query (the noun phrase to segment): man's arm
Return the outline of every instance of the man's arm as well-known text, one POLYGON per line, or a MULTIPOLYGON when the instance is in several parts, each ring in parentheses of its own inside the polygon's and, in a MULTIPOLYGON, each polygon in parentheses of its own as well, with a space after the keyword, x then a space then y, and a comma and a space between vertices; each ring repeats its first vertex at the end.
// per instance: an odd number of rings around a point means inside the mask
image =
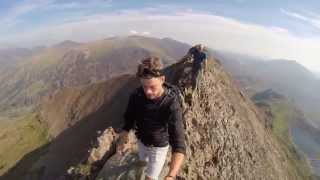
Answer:
POLYGON ((167 177, 171 177, 175 178, 177 175, 179 171, 181 166, 182 166, 185 155, 182 153, 178 152, 174 152, 172 155, 171 160, 169 173, 168 173, 167 177))
POLYGON ((203 69, 206 71, 207 69, 207 64, 208 58, 207 60, 207 55, 204 51, 203 54, 203 59, 204 63, 203 61, 204 67, 203 69))
POLYGON ((132 128, 133 130, 133 128, 135 121, 135 110, 134 95, 132 94, 129 99, 129 100, 126 111, 125 110, 124 117, 124 125, 122 126, 122 130, 119 135, 119 139, 117 147, 117 152, 121 152, 125 151, 126 147, 125 144, 127 144, 129 140, 129 133, 132 128))
POLYGON ((168 175, 168 176, 172 176, 175 177, 178 173, 183 163, 184 158, 186 154, 185 136, 184 131, 183 118, 182 114, 182 110, 178 101, 177 97, 176 97, 170 106, 170 116, 168 124, 169 140, 169 142, 172 148, 172 154, 170 168, 168 175))
POLYGON ((129 98, 128 104, 125 112, 123 118, 124 116, 124 124, 122 128, 122 130, 127 131, 125 132, 129 132, 134 127, 136 110, 135 105, 134 94, 131 94, 129 98))

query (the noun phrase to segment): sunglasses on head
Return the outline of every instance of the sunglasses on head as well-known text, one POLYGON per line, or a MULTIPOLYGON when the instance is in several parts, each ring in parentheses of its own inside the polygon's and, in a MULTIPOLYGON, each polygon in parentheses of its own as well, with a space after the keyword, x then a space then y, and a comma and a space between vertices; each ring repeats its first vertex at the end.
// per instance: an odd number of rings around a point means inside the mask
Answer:
POLYGON ((153 69, 145 68, 141 68, 139 74, 141 76, 149 76, 158 77, 163 75, 162 71, 161 70, 153 69))

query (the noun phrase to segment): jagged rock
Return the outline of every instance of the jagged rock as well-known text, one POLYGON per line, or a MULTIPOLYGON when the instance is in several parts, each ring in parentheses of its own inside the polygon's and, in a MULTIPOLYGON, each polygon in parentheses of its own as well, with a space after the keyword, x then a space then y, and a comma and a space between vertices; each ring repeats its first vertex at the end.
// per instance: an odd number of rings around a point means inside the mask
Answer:
POLYGON ((264 115, 263 116, 261 119, 263 120, 263 125, 264 123, 265 128, 272 129, 273 127, 273 121, 274 115, 272 114, 271 107, 270 105, 264 102, 257 102, 255 103, 258 108, 259 108, 259 112, 264 115))
POLYGON ((129 139, 126 145, 127 146, 127 150, 122 154, 118 153, 114 153, 112 157, 110 157, 103 167, 101 171, 99 173, 96 179, 97 180, 113 180, 117 179, 130 180, 130 179, 134 180, 139 179, 143 177, 143 169, 145 165, 145 162, 141 162, 138 157, 136 139, 133 133, 129 133, 129 139))
MULTIPOLYGON (((180 178, 189 179, 276 179, 301 179, 301 177, 297 174, 287 153, 281 146, 270 130, 266 129, 260 118, 259 112, 251 100, 244 95, 234 84, 229 75, 224 70, 218 61, 210 59, 207 68, 201 73, 197 81, 197 85, 194 91, 190 88, 191 72, 191 62, 187 61, 182 61, 167 68, 165 72, 168 81, 178 86, 181 90, 184 97, 184 113, 186 134, 187 154, 184 164, 179 174, 180 178)), ((104 165, 101 169, 96 179, 134 179, 141 175, 141 170, 144 166, 138 161, 135 141, 131 141, 132 148, 123 156, 119 154, 111 154, 104 165)), ((127 105, 121 101, 121 105, 115 107, 110 114, 117 114, 117 116, 108 116, 111 122, 114 119, 118 120, 120 111, 115 111, 127 105)), ((168 171, 171 157, 171 153, 168 153, 166 164, 161 174, 160 179, 164 177, 168 171)), ((123 89, 127 90, 134 87, 127 88, 123 85, 123 89)), ((100 158, 104 150, 99 153, 100 158)), ((113 107, 111 103, 108 107, 113 107)), ((110 148, 114 147, 114 143, 110 148)))
MULTIPOLYGON (((187 147, 187 154, 185 162, 179 176, 186 179, 294 179, 298 179, 298 176, 289 172, 290 163, 281 149, 278 143, 264 127, 260 120, 254 105, 249 99, 242 95, 240 91, 234 87, 232 80, 224 71, 220 64, 213 60, 211 60, 207 69, 199 77, 195 91, 190 91, 190 70, 191 63, 187 61, 180 62, 168 68, 167 73, 171 74, 173 78, 168 80, 178 85, 181 88, 186 99, 190 101, 184 110, 187 147)), ((123 156, 116 154, 109 159, 100 173, 97 179, 137 179, 136 175, 140 175, 141 167, 138 163, 136 152, 132 151, 123 156)), ((167 161, 160 177, 161 179, 165 176, 169 169, 170 158, 171 154, 168 153, 167 161)))
MULTIPOLYGON (((91 164, 97 161, 102 160, 103 157, 112 155, 111 154, 112 152, 112 147, 114 150, 114 145, 117 139, 118 139, 118 135, 111 126, 103 132, 101 136, 97 138, 98 143, 97 147, 94 147, 91 151, 90 149, 90 154, 87 161, 91 164)), ((113 153, 114 151, 113 149, 113 153)))
POLYGON ((97 139, 96 145, 89 150, 89 154, 87 160, 82 164, 75 166, 70 167, 67 172, 67 174, 60 179, 80 180, 93 179, 98 175, 97 179, 101 180, 106 179, 114 179, 114 177, 120 177, 125 176, 124 180, 133 177, 130 179, 137 179, 135 173, 139 172, 139 168, 143 168, 143 162, 138 162, 136 139, 133 133, 129 133, 129 138, 126 144, 128 150, 123 154, 116 153, 116 147, 119 142, 119 135, 112 127, 108 127, 97 139), (101 163, 105 163, 101 169, 100 172, 96 172, 96 168, 98 168, 101 163))
MULTIPOLYGON (((231 78, 217 61, 213 60, 209 62, 208 68, 198 77, 197 88, 192 93, 191 102, 185 114, 185 118, 187 145, 187 159, 179 175, 187 179, 299 179, 298 176, 290 171, 290 163, 277 141, 273 137, 263 126, 259 118, 256 108, 250 100, 241 94, 240 90, 235 87, 231 78)), ((174 82, 185 89, 188 89, 186 78, 190 78, 190 73, 185 70, 190 64, 184 63, 171 67, 174 71, 172 77, 175 77, 174 82)))
POLYGON ((118 153, 111 157, 100 172, 96 180, 139 180, 139 179, 143 180, 144 178, 144 171, 145 163, 140 161, 139 161, 137 152, 133 152, 127 152, 123 155, 118 153))

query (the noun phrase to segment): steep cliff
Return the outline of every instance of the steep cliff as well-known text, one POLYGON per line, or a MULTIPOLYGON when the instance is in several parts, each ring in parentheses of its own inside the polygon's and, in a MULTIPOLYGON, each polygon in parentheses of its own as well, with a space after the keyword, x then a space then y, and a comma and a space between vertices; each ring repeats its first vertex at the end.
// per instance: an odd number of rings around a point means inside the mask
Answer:
MULTIPOLYGON (((252 101, 235 86, 232 80, 217 60, 210 58, 207 67, 197 80, 197 87, 193 92, 190 87, 191 81, 191 62, 186 59, 170 66, 165 70, 168 81, 176 85, 181 89, 184 108, 184 123, 186 130, 187 154, 184 164, 179 174, 180 179, 291 179, 309 179, 309 172, 299 171, 292 160, 290 152, 283 148, 270 129, 266 128, 262 120, 263 116, 256 108, 252 101)), ((131 148, 125 155, 115 154, 115 146, 118 137, 117 130, 123 121, 122 116, 127 103, 129 93, 140 84, 132 75, 124 75, 106 82, 77 88, 67 88, 52 96, 45 103, 41 112, 42 122, 46 122, 49 127, 49 133, 54 139, 48 144, 28 154, 12 169, 0 179, 43 179, 47 180, 66 179, 139 179, 143 173, 144 164, 137 160, 137 150, 134 137, 133 136, 130 144, 131 148), (91 143, 100 135, 96 144, 91 143)), ((170 159, 170 152, 161 176, 165 175, 168 170, 170 159)))
MULTIPOLYGON (((278 179, 310 179, 309 172, 301 172, 295 165, 296 161, 292 161, 290 152, 283 148, 270 129, 266 128, 261 118, 263 118, 250 99, 243 94, 234 84, 231 78, 224 70, 217 60, 210 59, 208 66, 200 76, 197 82, 197 87, 193 93, 189 86, 191 78, 191 63, 187 61, 182 61, 167 68, 166 71, 168 80, 180 88, 184 97, 184 112, 186 133, 187 151, 187 155, 184 165, 179 174, 179 179, 278 179)), ((143 166, 137 159, 137 151, 134 138, 132 138, 131 145, 132 149, 123 156, 114 152, 114 146, 104 150, 108 155, 106 162, 102 169, 99 173, 91 175, 90 179, 98 175, 97 179, 141 179, 143 166)), ((167 158, 167 162, 161 176, 164 177, 169 168, 170 158, 170 153, 167 158)), ((100 159, 104 158, 101 153, 100 159)))

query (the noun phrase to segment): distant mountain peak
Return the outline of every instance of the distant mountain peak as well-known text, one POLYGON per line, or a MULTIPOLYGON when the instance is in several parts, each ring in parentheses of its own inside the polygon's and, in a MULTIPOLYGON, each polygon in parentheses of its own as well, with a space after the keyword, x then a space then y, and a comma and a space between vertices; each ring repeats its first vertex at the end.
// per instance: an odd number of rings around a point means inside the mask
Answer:
POLYGON ((82 44, 82 43, 77 42, 70 40, 66 40, 64 41, 63 41, 59 43, 52 46, 54 48, 70 48, 78 46, 82 44))

